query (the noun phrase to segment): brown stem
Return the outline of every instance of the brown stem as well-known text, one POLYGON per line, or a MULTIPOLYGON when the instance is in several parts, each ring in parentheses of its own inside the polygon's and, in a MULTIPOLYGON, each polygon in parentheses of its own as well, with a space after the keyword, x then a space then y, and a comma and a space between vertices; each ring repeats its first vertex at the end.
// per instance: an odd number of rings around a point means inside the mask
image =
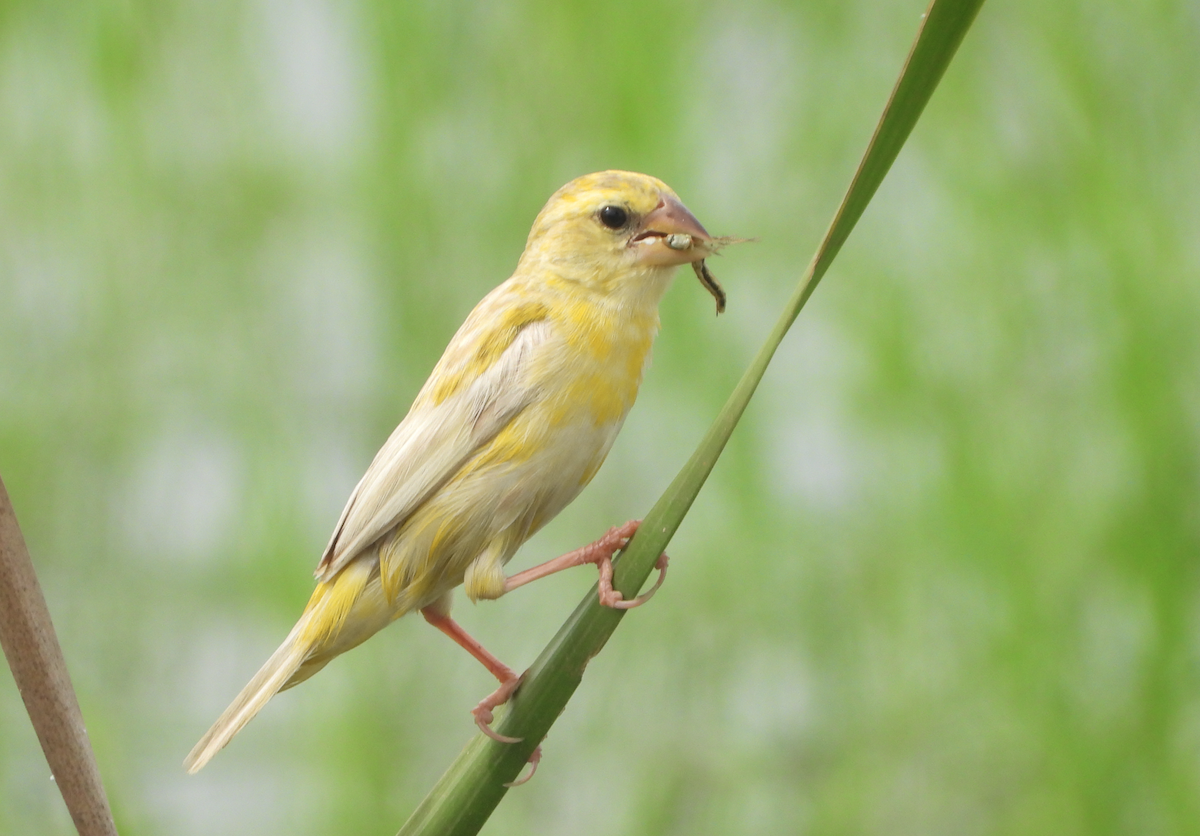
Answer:
POLYGON ((4 484, 0 479, 0 642, 52 773, 80 836, 116 836, 117 832, 67 669, 37 577, 4 484))

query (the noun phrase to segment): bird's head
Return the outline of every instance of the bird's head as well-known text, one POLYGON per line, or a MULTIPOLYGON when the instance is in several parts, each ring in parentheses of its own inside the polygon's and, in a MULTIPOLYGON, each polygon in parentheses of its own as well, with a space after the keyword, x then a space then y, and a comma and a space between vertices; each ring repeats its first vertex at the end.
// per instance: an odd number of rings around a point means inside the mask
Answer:
MULTIPOLYGON (((688 263, 700 263, 726 241, 712 238, 670 187, 656 178, 637 173, 612 170, 583 176, 563 186, 551 197, 534 222, 521 262, 524 270, 552 275, 561 280, 582 284, 623 300, 642 298, 656 305, 667 285, 675 267, 688 263)), ((704 282, 723 308, 723 295, 714 283, 704 282)))

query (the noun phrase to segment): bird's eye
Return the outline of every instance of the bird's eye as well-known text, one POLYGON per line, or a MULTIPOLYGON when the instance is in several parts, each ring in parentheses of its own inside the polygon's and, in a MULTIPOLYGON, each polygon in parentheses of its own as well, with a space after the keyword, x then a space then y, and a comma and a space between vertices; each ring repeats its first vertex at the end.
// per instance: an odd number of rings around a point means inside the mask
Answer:
POLYGON ((628 213, 624 208, 614 205, 607 205, 600 209, 598 216, 600 220, 603 224, 611 229, 618 229, 626 225, 628 221, 628 213))

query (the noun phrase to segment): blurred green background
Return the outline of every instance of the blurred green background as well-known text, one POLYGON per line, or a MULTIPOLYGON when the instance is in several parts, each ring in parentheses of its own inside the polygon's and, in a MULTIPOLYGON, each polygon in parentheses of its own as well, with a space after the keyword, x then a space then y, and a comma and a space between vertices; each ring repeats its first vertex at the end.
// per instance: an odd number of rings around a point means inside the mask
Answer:
MULTIPOLYGON (((49 600, 122 834, 392 834, 473 733, 468 710, 494 686, 483 669, 420 619, 407 618, 277 700, 197 777, 183 774, 181 758, 285 634, 311 592, 311 572, 347 495, 473 304, 512 270, 533 217, 553 190, 575 175, 615 166, 662 176, 713 233, 760 237, 713 264, 731 299, 721 319, 689 272, 663 303, 663 331, 639 403, 594 485, 515 558, 514 570, 571 548, 648 509, 693 448, 795 284, 847 184, 914 34, 923 2, 588 3, 164 2, 10 2, 0 5, 0 464, 49 600)), ((1200 5, 1194 2, 1115 4, 988 3, 889 178, 800 320, 672 547, 672 576, 654 603, 626 619, 548 739, 538 778, 508 796, 486 829, 491 834, 1171 834, 1200 832, 1200 5)), ((72 832, 10 677, 0 675, 0 833, 72 832)), ((498 656, 526 667, 595 579, 582 569, 456 613, 498 656)))

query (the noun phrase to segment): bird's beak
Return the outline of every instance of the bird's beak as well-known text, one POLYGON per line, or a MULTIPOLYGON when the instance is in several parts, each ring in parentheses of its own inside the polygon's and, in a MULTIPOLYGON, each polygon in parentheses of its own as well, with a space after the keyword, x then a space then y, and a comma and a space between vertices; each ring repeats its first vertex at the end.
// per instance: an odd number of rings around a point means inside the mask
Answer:
POLYGON ((663 197, 656 208, 646 215, 630 240, 629 245, 636 252, 636 259, 639 263, 656 266, 671 266, 700 261, 710 254, 711 237, 695 217, 677 200, 671 197, 663 197))

